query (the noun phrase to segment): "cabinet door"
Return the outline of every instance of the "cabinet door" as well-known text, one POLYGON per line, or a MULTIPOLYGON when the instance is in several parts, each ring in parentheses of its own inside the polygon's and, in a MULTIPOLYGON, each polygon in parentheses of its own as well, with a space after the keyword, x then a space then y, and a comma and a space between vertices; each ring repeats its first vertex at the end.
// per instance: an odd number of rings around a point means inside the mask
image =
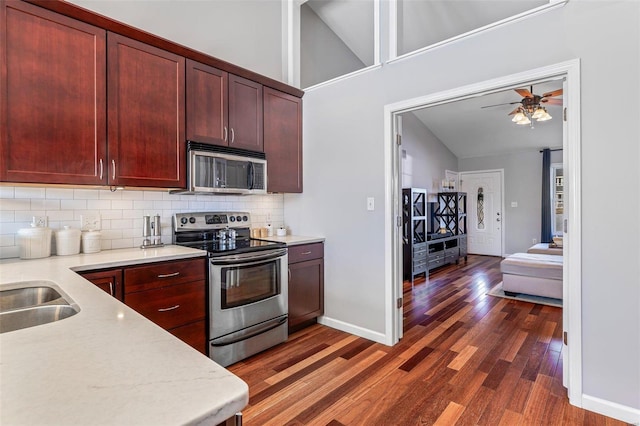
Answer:
POLYGON ((302 193, 302 100, 298 98, 270 88, 264 87, 264 150, 267 160, 268 192, 276 192, 302 193))
POLYGON ((323 292, 324 282, 324 263, 323 259, 315 259, 313 260, 289 264, 290 277, 289 282, 289 326, 293 327, 303 322, 314 318, 323 314, 324 302, 324 296, 323 292))
POLYGON ((113 33, 108 33, 107 39, 108 59, 108 128, 109 184, 147 187, 186 188, 186 148, 184 122, 185 100, 185 58, 113 33))
POLYGON ((100 29, 23 2, 1 2, 0 21, 0 88, 0 180, 16 182, 83 184, 106 184, 106 78, 105 31, 100 29))
POLYGON ((263 152, 263 88, 261 84, 243 78, 235 75, 229 74, 228 80, 229 86, 229 146, 254 151, 263 152))
POLYGON ((100 271, 81 273, 84 278, 90 281, 98 287, 112 296, 121 301, 123 300, 122 270, 123 269, 112 269, 100 271))
POLYGON ((224 71, 187 59, 186 64, 186 136, 187 140, 228 146, 228 133, 227 120, 228 114, 227 97, 228 73, 224 71))

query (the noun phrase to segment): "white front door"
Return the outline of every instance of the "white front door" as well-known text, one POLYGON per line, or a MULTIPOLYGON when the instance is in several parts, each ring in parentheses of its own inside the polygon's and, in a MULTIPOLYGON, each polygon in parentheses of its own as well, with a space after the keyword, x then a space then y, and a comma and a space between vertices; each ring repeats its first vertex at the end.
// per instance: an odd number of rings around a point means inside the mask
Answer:
POLYGON ((497 256, 502 256, 503 252, 502 243, 503 222, 502 207, 502 170, 467 172, 460 172, 460 190, 467 193, 467 237, 468 253, 475 254, 497 256))

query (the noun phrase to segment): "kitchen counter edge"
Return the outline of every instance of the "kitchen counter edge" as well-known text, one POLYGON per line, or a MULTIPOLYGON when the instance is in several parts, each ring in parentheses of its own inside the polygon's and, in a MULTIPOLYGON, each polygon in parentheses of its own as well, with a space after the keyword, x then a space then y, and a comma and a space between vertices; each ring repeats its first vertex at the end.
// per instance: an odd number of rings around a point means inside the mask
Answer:
POLYGON ((98 253, 51 257, 31 260, 9 259, 1 261, 0 287, 22 281, 40 280, 53 282, 81 308, 78 314, 56 322, 0 334, 0 375, 2 379, 0 398, 0 424, 45 424, 49 423, 86 424, 98 422, 104 424, 217 424, 241 411, 248 403, 248 386, 242 380, 81 277, 76 272, 182 259, 205 257, 206 251, 169 245, 164 247, 143 250, 138 248, 107 250, 98 253))

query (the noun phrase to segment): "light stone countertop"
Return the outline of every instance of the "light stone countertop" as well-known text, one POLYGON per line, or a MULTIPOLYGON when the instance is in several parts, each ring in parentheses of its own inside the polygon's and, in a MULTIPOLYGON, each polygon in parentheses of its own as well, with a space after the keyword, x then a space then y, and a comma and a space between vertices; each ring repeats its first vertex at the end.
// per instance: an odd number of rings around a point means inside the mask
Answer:
POLYGON ((326 241, 324 237, 312 237, 293 235, 289 235, 280 237, 273 235, 275 236, 259 238, 262 240, 265 240, 279 242, 283 242, 290 246, 314 243, 326 241))
POLYGON ((218 424, 243 409, 248 404, 248 386, 239 378, 95 286, 71 270, 86 270, 205 256, 205 251, 176 246, 166 247, 142 250, 137 248, 105 251, 97 253, 29 260, 10 259, 0 262, 0 289, 7 284, 30 280, 48 280, 59 286, 81 309, 76 315, 56 322, 0 334, 0 425, 87 425, 100 424, 135 425, 218 424))

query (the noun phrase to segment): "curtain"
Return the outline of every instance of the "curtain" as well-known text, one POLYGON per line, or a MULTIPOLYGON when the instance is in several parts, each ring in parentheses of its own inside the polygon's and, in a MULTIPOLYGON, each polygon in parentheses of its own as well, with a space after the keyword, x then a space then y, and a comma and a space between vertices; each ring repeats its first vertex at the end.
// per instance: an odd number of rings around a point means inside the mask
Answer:
POLYGON ((552 218, 551 211, 551 181, 550 183, 551 175, 551 151, 547 148, 542 151, 543 154, 542 159, 542 192, 541 215, 541 237, 540 241, 543 243, 548 243, 552 241, 551 222, 552 218))

